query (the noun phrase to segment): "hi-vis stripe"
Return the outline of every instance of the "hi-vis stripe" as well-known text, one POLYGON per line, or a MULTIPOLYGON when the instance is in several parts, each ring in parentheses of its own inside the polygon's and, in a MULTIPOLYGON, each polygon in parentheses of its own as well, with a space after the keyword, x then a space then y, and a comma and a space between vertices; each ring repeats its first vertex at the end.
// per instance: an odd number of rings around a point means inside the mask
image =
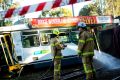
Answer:
POLYGON ((59 59, 63 58, 63 56, 55 56, 55 59, 59 59))
POLYGON ((15 15, 14 16, 18 15, 22 16, 20 15, 24 15, 31 12, 35 12, 43 10, 43 11, 52 9, 53 8, 54 8, 67 5, 76 3, 81 2, 88 1, 92 1, 90 0, 53 0, 53 1, 38 3, 40 4, 31 5, 30 7, 30 5, 19 8, 9 9, 5 11, 0 11, 0 19, 7 18, 13 17, 12 16, 13 14, 17 14, 15 15))
POLYGON ((52 46, 56 46, 60 44, 59 41, 58 43, 52 44, 50 45, 52 46))
POLYGON ((93 38, 87 38, 89 39, 85 40, 80 39, 79 42, 82 43, 88 42, 93 40, 93 38))
POLYGON ((88 38, 86 41, 86 42, 91 41, 94 39, 92 38, 88 38))
POLYGON ((88 64, 83 63, 85 73, 91 73, 95 72, 95 69, 90 68, 89 70, 88 64))
POLYGON ((90 55, 94 55, 94 52, 83 52, 78 50, 78 54, 84 56, 90 55))
POLYGON ((81 43, 85 43, 85 40, 81 40, 80 38, 79 42, 81 43))
POLYGON ((77 49, 78 54, 81 54, 82 51, 78 50, 77 49))
POLYGON ((93 55, 94 55, 94 52, 84 52, 83 51, 82 56, 93 55))

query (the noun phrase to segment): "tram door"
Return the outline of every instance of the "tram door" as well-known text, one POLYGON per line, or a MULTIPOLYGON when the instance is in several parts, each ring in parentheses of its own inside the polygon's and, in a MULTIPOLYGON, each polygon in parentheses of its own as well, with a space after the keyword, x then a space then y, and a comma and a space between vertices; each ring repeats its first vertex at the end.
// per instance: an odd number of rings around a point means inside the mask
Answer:
POLYGON ((13 52, 12 53, 13 49, 13 46, 11 41, 10 34, 3 34, 5 35, 0 35, 0 60, 1 58, 0 62, 0 66, 6 66, 4 65, 11 66, 15 64, 13 60, 13 56, 12 58, 13 52))
POLYGON ((0 67, 5 66, 3 65, 8 65, 8 61, 7 57, 5 53, 4 45, 3 40, 4 42, 3 35, 0 35, 0 67))
POLYGON ((1 69, 2 67, 7 66, 9 71, 11 71, 15 70, 20 69, 21 66, 20 65, 18 62, 16 55, 14 51, 14 47, 12 43, 11 35, 8 33, 6 34, 0 35, 0 50, 1 48, 0 53, 0 59, 1 57, 0 64, 1 69))
POLYGON ((13 52, 14 50, 11 38, 9 33, 5 34, 0 35, 0 78, 10 78, 17 74, 19 71, 21 67, 19 63, 18 65, 16 58, 15 57, 15 53, 13 52))

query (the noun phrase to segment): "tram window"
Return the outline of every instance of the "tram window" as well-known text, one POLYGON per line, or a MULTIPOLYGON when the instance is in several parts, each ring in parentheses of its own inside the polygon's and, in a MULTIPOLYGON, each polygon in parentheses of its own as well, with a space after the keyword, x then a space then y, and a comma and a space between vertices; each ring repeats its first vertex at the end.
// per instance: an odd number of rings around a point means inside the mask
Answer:
POLYGON ((60 33, 60 36, 59 37, 61 42, 66 43, 70 42, 69 41, 69 35, 65 33, 60 33))
POLYGON ((22 44, 24 48, 34 47, 38 47, 39 45, 39 39, 37 35, 33 35, 31 36, 22 36, 22 44))
POLYGON ((41 33, 41 45, 44 46, 49 44, 49 35, 45 33, 41 33))
POLYGON ((71 42, 76 43, 77 45, 78 41, 78 33, 74 32, 71 32, 70 34, 70 38, 71 42))
POLYGON ((22 44, 24 48, 37 47, 40 45, 39 38, 37 32, 38 31, 32 31, 34 32, 30 31, 32 32, 23 32, 22 34, 22 38, 21 36, 22 40, 22 44))

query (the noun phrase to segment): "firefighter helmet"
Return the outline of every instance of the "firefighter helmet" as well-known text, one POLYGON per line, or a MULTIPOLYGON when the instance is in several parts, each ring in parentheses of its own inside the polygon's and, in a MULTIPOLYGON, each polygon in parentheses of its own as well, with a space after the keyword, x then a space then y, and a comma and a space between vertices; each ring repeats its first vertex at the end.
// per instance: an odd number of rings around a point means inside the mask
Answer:
POLYGON ((80 22, 77 24, 78 28, 85 28, 86 26, 87 25, 83 22, 80 22))
POLYGON ((53 29, 53 34, 59 35, 59 33, 60 33, 58 29, 53 29))

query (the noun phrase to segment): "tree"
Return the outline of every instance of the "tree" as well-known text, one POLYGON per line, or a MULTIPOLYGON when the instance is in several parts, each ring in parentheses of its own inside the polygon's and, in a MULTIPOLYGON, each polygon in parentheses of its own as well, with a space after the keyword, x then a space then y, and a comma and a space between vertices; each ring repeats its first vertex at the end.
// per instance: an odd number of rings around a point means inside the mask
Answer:
POLYGON ((12 3, 9 8, 9 9, 18 8, 20 4, 18 3, 20 2, 14 2, 16 3, 12 3))
POLYGON ((0 4, 1 6, 0 7, 4 10, 8 9, 9 5, 10 7, 11 0, 0 0, 0 4))
POLYGON ((80 16, 86 16, 90 15, 90 7, 86 6, 84 7, 83 7, 81 11, 79 13, 80 16))
POLYGON ((39 17, 41 18, 50 17, 65 17, 72 16, 72 10, 64 7, 62 8, 56 8, 49 11, 43 11, 39 17))
POLYGON ((2 1, 4 0, 0 0, 0 3, 4 2, 2 1))
POLYGON ((120 9, 119 11, 120 7, 120 0, 95 0, 97 1, 93 4, 89 4, 91 5, 86 6, 80 11, 79 15, 111 15, 115 17, 115 16, 119 16, 120 14, 120 9))
POLYGON ((109 15, 113 15, 115 18, 115 16, 119 16, 120 14, 120 0, 105 0, 105 7, 104 14, 109 15))
POLYGON ((82 9, 79 13, 80 16, 95 16, 102 15, 102 12, 98 4, 98 2, 96 2, 96 3, 88 5, 82 8, 82 9))

